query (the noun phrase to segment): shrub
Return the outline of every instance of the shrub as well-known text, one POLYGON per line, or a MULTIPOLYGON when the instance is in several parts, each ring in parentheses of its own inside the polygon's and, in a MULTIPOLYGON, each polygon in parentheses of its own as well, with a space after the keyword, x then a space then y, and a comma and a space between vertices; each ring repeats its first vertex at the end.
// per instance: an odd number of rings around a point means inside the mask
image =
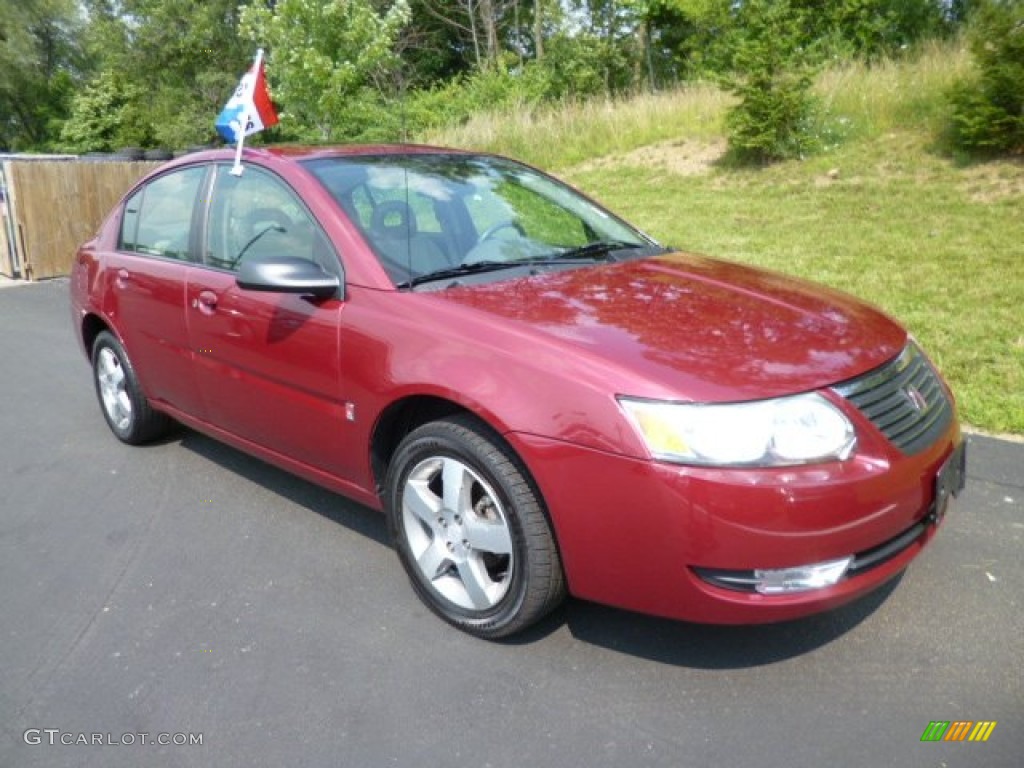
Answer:
POLYGON ((969 34, 970 49, 978 70, 975 76, 959 81, 951 91, 953 144, 958 148, 973 153, 1024 153, 1024 4, 1018 0, 979 0, 970 21, 969 34))
POLYGON ((531 112, 550 97, 552 87, 549 73, 546 69, 530 61, 520 68, 512 58, 498 61, 496 66, 454 79, 447 84, 405 94, 405 130, 412 134, 462 125, 476 115, 491 113, 531 112))
POLYGON ((740 10, 739 37, 735 48, 732 73, 723 78, 723 85, 739 97, 739 102, 729 110, 726 120, 731 158, 742 163, 762 163, 803 156, 814 147, 813 133, 815 101, 811 94, 813 75, 805 50, 800 44, 801 27, 799 17, 787 0, 748 0, 740 10))

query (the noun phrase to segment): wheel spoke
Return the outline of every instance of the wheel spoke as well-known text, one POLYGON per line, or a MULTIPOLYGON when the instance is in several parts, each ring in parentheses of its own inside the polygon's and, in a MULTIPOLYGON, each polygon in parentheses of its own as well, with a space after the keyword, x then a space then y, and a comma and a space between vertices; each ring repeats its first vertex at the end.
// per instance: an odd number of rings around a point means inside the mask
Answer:
POLYGON ((463 512, 469 509, 472 480, 464 465, 457 461, 445 458, 443 465, 443 502, 445 507, 454 512, 463 512))
POLYGON ((415 477, 411 477, 405 487, 403 494, 403 504, 407 510, 432 529, 436 527, 436 523, 441 504, 440 499, 429 489, 429 475, 422 473, 415 477))
POLYGON ((421 553, 417 559, 417 564, 422 572, 428 580, 433 581, 444 571, 447 570, 451 563, 448 557, 448 553, 445 547, 440 540, 434 539, 426 549, 421 553))
POLYGON ((125 376, 123 368, 119 365, 117 361, 112 357, 110 369, 110 378, 111 384, 119 390, 123 389, 125 376))
POLYGON ((494 602, 488 592, 488 588, 493 584, 479 556, 472 556, 457 564, 459 576, 473 608, 480 610, 491 607, 494 602))
POLYGON ((465 523, 466 536, 471 549, 497 554, 512 554, 512 543, 509 531, 505 523, 501 520, 493 522, 480 517, 474 514, 466 518, 465 523))
POLYGON ((126 372, 115 354, 110 348, 105 348, 100 351, 97 365, 96 376, 103 405, 109 418, 113 422, 117 429, 127 429, 130 423, 132 412, 131 400, 126 387, 126 372))
POLYGON ((112 360, 113 356, 109 349, 103 348, 99 354, 99 367, 101 376, 109 377, 112 367, 112 360))
POLYGON ((108 360, 105 356, 101 356, 98 368, 97 377, 100 383, 102 389, 105 394, 113 392, 114 388, 111 367, 108 360))

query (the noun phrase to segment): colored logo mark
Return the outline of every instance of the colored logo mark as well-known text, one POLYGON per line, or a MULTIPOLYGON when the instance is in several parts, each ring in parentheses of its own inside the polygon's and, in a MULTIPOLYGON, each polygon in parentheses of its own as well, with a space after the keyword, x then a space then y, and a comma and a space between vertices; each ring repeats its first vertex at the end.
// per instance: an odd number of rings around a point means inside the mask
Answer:
POLYGON ((920 738, 921 742, 955 741, 959 742, 968 741, 984 742, 988 740, 997 724, 997 721, 931 721, 920 738))

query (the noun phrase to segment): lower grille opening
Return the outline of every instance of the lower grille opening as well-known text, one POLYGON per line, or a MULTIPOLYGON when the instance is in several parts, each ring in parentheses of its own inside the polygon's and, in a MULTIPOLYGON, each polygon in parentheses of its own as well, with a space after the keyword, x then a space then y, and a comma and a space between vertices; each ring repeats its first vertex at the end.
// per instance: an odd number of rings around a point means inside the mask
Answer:
MULTIPOLYGON (((914 544, 927 530, 930 519, 926 518, 889 540, 875 547, 855 554, 843 577, 842 581, 869 571, 894 558, 914 544)), ((694 567, 693 571, 704 581, 714 586, 733 591, 753 594, 758 592, 757 586, 762 580, 754 570, 731 570, 694 567)))

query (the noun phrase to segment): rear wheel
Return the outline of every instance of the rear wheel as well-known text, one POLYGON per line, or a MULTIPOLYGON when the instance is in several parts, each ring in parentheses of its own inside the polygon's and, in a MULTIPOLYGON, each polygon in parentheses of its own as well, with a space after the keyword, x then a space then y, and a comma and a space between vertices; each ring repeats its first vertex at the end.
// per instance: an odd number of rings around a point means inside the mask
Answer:
POLYGON ((387 504, 389 523, 398 554, 419 596, 434 612, 463 631, 493 640, 519 631, 540 619, 562 601, 566 589, 553 533, 539 497, 516 455, 501 439, 473 418, 456 417, 423 425, 409 434, 398 448, 387 477, 387 504))
POLYGON ((123 442, 135 445, 150 441, 166 432, 170 422, 167 416, 151 408, 140 387, 133 367, 122 345, 114 335, 106 330, 98 334, 93 345, 92 356, 94 383, 103 414, 112 432, 123 442))

